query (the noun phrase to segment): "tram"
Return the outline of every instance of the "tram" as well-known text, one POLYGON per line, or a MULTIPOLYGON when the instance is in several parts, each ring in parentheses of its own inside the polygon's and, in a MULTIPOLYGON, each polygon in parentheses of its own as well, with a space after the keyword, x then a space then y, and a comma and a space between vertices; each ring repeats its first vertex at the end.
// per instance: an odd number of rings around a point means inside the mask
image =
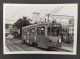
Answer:
POLYGON ((22 27, 22 40, 26 43, 36 46, 43 48, 52 48, 50 47, 60 48, 61 46, 61 33, 62 25, 58 23, 54 23, 53 22, 49 23, 43 23, 31 25, 22 27))

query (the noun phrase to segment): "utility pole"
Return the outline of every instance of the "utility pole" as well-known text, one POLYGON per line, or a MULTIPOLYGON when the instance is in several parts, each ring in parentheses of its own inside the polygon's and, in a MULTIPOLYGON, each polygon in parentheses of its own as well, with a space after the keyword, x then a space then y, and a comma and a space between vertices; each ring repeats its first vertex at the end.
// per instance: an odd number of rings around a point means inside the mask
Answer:
POLYGON ((50 14, 47 14, 48 18, 48 23, 49 21, 50 14))
POLYGON ((45 17, 45 21, 46 23, 46 19, 45 17))

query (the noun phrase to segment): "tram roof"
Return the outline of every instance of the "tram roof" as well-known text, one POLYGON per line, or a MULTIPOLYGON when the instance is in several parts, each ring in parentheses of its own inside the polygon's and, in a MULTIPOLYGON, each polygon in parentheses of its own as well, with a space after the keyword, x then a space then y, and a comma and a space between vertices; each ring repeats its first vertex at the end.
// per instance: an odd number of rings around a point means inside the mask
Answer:
POLYGON ((33 27, 43 25, 51 24, 55 24, 62 25, 59 23, 54 23, 50 22, 46 22, 44 23, 40 23, 27 26, 25 26, 22 28, 29 27, 33 27))

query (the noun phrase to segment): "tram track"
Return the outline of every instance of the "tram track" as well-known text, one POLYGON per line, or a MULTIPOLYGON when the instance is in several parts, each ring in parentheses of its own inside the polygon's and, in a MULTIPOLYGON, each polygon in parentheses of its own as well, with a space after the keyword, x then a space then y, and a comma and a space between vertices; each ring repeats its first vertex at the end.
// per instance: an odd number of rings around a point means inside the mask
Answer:
POLYGON ((40 49, 44 51, 56 51, 60 50, 68 52, 73 52, 71 51, 60 48, 54 48, 56 47, 50 48, 46 48, 36 47, 30 44, 26 43, 28 45, 32 47, 34 47, 40 49))
POLYGON ((6 45, 9 49, 11 51, 28 51, 28 50, 31 51, 36 51, 37 48, 37 51, 60 51, 73 52, 71 51, 60 48, 54 48, 56 47, 50 48, 45 48, 37 47, 27 43, 23 44, 24 43, 16 44, 11 43, 13 42, 7 41, 6 42, 7 44, 6 45), (29 50, 30 48, 31 46, 32 48, 33 49, 29 50), (21 46, 22 46, 22 47, 21 48, 21 46), (23 46, 24 46, 24 47, 23 48, 23 46), (29 49, 27 49, 27 48, 28 48, 29 49))
POLYGON ((21 51, 24 50, 19 47, 15 45, 8 41, 6 41, 6 45, 10 51, 21 51))

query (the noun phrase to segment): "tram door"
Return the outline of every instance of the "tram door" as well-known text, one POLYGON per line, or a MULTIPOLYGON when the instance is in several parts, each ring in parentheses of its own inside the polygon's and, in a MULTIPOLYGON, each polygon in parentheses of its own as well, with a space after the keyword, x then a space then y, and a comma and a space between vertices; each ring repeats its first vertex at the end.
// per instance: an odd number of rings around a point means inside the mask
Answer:
POLYGON ((31 30, 27 29, 26 40, 27 43, 30 43, 30 31, 31 30))

